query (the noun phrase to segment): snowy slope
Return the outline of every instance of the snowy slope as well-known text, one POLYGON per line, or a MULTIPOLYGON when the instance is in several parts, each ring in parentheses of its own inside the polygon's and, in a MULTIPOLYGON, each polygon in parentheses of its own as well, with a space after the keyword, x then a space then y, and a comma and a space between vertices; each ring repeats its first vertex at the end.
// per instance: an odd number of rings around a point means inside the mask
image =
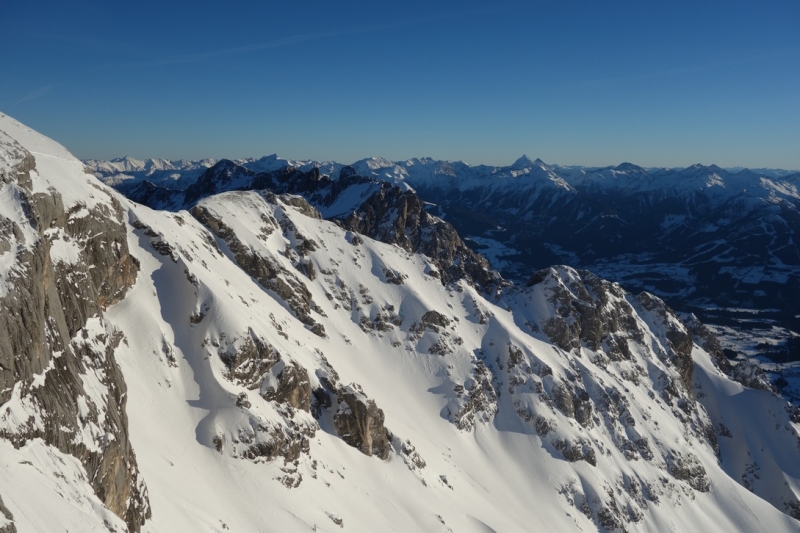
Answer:
MULTIPOLYGON (((463 280, 442 284, 433 260, 349 231, 325 219, 301 197, 260 191, 225 192, 200 199, 191 211, 161 212, 134 203, 98 184, 64 149, 0 115, 4 160, 17 162, 27 149, 35 159, 37 187, 61 190, 68 207, 86 201, 87 195, 118 200, 130 252, 139 262, 135 281, 121 300, 88 319, 77 334, 92 338, 116 330, 121 336, 113 353, 126 385, 126 424, 151 511, 143 531, 613 531, 797 531, 800 523, 791 517, 798 500, 798 425, 780 400, 763 391, 749 391, 725 377, 663 302, 647 294, 635 296, 586 272, 561 267, 539 272, 528 286, 504 286, 491 295, 463 280)), ((125 523, 104 507, 89 482, 84 463, 36 438, 14 447, 7 436, 0 440, 0 497, 9 517, 18 531, 125 529, 125 523)), ((21 220, 10 181, 2 182, 2 215, 21 220)), ((0 408, 26 413, 26 390, 41 378, 34 377, 0 408)), ((88 442, 104 443, 100 433, 87 435, 88 442)))
MULTIPOLYGON (((481 522, 498 531, 526 530, 532 527, 594 527, 571 503, 587 493, 601 502, 610 498, 603 491, 626 479, 648 484, 660 504, 644 503, 637 527, 660 528, 669 520, 678 531, 697 528, 700 513, 709 516, 706 523, 733 527, 746 514, 729 499, 736 493, 755 507, 749 509, 778 528, 794 526, 719 470, 713 450, 694 435, 685 440, 686 426, 668 414, 640 412, 648 436, 655 421, 660 423, 659 438, 695 448, 714 488, 708 493, 697 492, 682 481, 662 479, 667 469, 643 460, 626 460, 606 431, 585 432, 562 413, 530 399, 531 393, 515 392, 506 401, 475 412, 475 427, 460 431, 449 419, 466 403, 454 393, 457 385, 470 387, 481 349, 489 367, 508 357, 508 341, 525 348, 525 362, 548 365, 559 377, 570 371, 574 359, 515 327, 513 315, 463 285, 449 289, 425 274, 426 260, 368 240, 354 247, 343 230, 307 216, 280 202, 271 205, 256 193, 227 193, 201 203, 229 226, 245 246, 283 266, 288 273, 296 272, 290 251, 303 241, 320 245, 307 258, 320 274, 313 280, 303 279, 320 311, 313 318, 325 326, 326 338, 313 334, 282 301, 230 266, 230 253, 221 242, 222 256, 209 245, 207 232, 185 212, 175 215, 138 210, 139 221, 159 231, 179 260, 152 252, 142 267, 148 282, 110 312, 109 319, 126 331, 125 321, 147 319, 129 328, 151 332, 145 339, 131 340, 130 353, 151 353, 148 364, 120 357, 126 377, 134 373, 131 396, 131 417, 133 434, 139 417, 149 439, 139 454, 154 510, 153 527, 180 524, 215 526, 218 520, 246 529, 258 527, 262 502, 243 497, 236 486, 261 470, 268 486, 247 486, 246 495, 270 490, 278 530, 294 527, 292 520, 332 528, 326 513, 342 518, 353 530, 391 529, 399 531, 433 529, 439 514, 453 530, 479 530, 481 522), (386 414, 386 427, 399 439, 411 441, 427 466, 412 472, 395 448, 386 464, 345 447, 322 417, 306 456, 295 466, 252 464, 214 451, 212 426, 229 443, 253 415, 263 423, 275 419, 274 407, 249 391, 250 409, 235 408, 236 397, 247 388, 228 383, 220 354, 245 341, 252 331, 266 339, 276 350, 308 369, 312 389, 320 386, 317 378, 330 364, 344 383, 358 383, 386 414), (528 401, 532 412, 552 417, 560 439, 585 436, 609 451, 594 467, 585 461, 567 464, 543 438, 514 411, 516 396, 528 401), (159 517, 158 493, 175 495, 185 483, 183 476, 162 472, 172 462, 174 468, 222 471, 234 486, 220 490, 218 483, 207 483, 208 495, 191 495, 192 509, 204 509, 187 524, 186 509, 163 509, 159 517), (450 331, 413 333, 423 314, 438 309, 459 322, 450 331), (362 327, 364 316, 372 323, 391 305, 404 322, 385 331, 362 327), (384 281, 386 268, 408 275, 401 286, 384 281), (163 431, 152 430, 155 406, 163 417, 163 431), (304 480, 292 490, 282 486, 287 476, 300 477, 304 480), (163 349, 165 337, 178 364, 172 368, 163 349), (174 428, 192 420, 176 444, 174 428), (187 328, 191 315, 206 313, 192 328, 187 328), (429 353, 437 344, 444 346, 445 356, 429 353), (143 387, 147 398, 136 399, 137 386, 143 387), (173 301, 176 291, 189 296, 181 302, 173 301), (160 477, 147 476, 150 461, 160 477), (362 498, 367 500, 374 512, 364 513, 362 498), (167 405, 175 405, 176 412, 166 416, 167 405), (219 501, 220 493, 230 495, 231 501, 219 501), (479 312, 489 318, 481 325, 479 312), (288 338, 273 333, 278 327, 288 338), (187 278, 195 275, 196 288, 187 278)), ((629 402, 648 406, 646 391, 654 387, 645 380, 629 402)), ((293 420, 301 425, 314 422, 300 411, 293 420)), ((537 378, 532 374, 518 389, 533 388, 537 378)), ((500 376, 501 399, 509 382, 500 376)), ((132 235, 141 240, 143 230, 134 230, 132 235)), ((618 381, 604 372, 599 379, 618 381)))

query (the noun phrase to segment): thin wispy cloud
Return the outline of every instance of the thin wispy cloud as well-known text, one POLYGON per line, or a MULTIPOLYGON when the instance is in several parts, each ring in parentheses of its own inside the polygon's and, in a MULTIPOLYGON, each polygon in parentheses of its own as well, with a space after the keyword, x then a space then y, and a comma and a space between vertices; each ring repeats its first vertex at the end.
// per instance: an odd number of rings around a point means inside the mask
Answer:
POLYGON ((117 40, 100 39, 82 34, 71 34, 47 32, 8 32, 4 36, 16 39, 26 39, 30 41, 48 41, 71 44, 81 44, 91 46, 127 46, 133 48, 137 46, 141 46, 141 43, 130 42, 117 40))
POLYGON ((329 37, 340 36, 361 33, 356 31, 326 32, 315 34, 302 34, 279 39, 272 41, 257 43, 235 47, 226 48, 196 53, 171 56, 161 59, 131 63, 131 66, 137 66, 141 67, 171 65, 192 63, 224 56, 282 47, 305 42, 322 39, 329 37))
POLYGON ((127 65, 141 67, 174 65, 192 63, 225 56, 234 55, 289 46, 302 43, 330 38, 356 35, 401 28, 471 16, 491 13, 498 10, 487 8, 444 14, 436 16, 425 17, 388 24, 343 29, 312 33, 298 34, 270 41, 187 54, 177 55, 154 60, 135 62, 127 65))
POLYGON ((11 107, 15 107, 23 103, 42 97, 53 89, 55 85, 48 85, 37 89, 29 93, 14 103, 13 103, 11 107))

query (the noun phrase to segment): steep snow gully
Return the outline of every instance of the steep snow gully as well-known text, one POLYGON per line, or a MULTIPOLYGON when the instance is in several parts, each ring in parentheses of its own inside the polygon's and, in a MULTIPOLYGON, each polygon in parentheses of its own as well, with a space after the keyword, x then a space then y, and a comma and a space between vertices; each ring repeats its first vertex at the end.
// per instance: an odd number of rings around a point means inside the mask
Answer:
POLYGON ((645 292, 635 295, 584 270, 558 266, 531 273, 526 284, 510 284, 464 244, 450 225, 424 211, 412 191, 344 169, 339 180, 287 170, 228 177, 168 211, 141 206, 100 182, 63 148, 3 114, 0 119, 0 531, 632 531, 800 531, 800 413, 769 391, 749 389, 729 377, 700 323, 685 324, 661 299, 645 292))

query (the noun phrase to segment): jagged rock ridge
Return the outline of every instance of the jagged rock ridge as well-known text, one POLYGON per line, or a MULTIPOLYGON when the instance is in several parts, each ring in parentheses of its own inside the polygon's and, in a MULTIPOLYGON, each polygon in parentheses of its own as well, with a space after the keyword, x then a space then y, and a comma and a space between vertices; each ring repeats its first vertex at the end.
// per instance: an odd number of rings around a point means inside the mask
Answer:
POLYGON ((145 181, 127 193, 129 198, 154 208, 167 209, 192 208, 203 198, 225 191, 248 190, 268 190, 274 193, 287 193, 301 195, 328 219, 339 220, 344 227, 383 242, 395 244, 411 253, 422 253, 433 259, 439 268, 431 272, 445 283, 466 277, 490 291, 502 284, 502 280, 483 257, 471 250, 460 238, 452 225, 429 213, 420 199, 414 192, 386 182, 358 175, 352 167, 342 167, 337 180, 320 174, 318 167, 305 171, 288 167, 277 171, 256 173, 229 160, 222 160, 204 172, 186 191, 169 190, 145 181))

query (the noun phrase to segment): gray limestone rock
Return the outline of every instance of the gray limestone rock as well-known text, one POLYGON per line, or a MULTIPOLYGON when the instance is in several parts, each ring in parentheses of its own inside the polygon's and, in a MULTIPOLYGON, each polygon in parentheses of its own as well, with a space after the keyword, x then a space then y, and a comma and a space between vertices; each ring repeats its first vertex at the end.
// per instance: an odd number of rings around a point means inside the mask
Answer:
POLYGON ((269 371, 280 359, 280 353, 273 347, 256 334, 253 330, 248 329, 249 335, 239 349, 234 352, 222 352, 220 356, 227 369, 227 379, 250 390, 254 390, 260 387, 265 376, 269 371))
POLYGON ((641 292, 636 298, 639 305, 648 311, 653 313, 660 318, 661 325, 665 331, 666 339, 672 349, 671 358, 674 365, 679 371, 683 385, 687 391, 692 391, 692 375, 694 367, 694 363, 691 355, 693 343, 692 333, 684 326, 673 311, 659 298, 647 292, 641 292))
POLYGON ((555 406, 565 415, 576 420, 582 427, 591 427, 593 409, 591 399, 589 395, 584 389, 574 386, 570 383, 563 383, 553 386, 551 395, 555 406))
POLYGON ((460 430, 469 430, 474 428, 476 421, 491 422, 498 411, 498 392, 496 386, 497 378, 481 359, 474 362, 472 377, 468 382, 468 388, 460 387, 461 391, 464 392, 463 403, 456 413, 452 416, 452 420, 460 430))
POLYGON ((309 412, 310 408, 312 392, 307 370, 294 362, 287 364, 280 362, 272 368, 273 378, 265 380, 262 386, 262 395, 266 400, 288 405, 294 408, 309 412), (274 371, 280 367, 279 372, 274 371))
POLYGON ((619 285, 601 279, 587 271, 576 271, 563 267, 554 267, 536 272, 529 280, 527 286, 532 287, 545 282, 547 298, 554 307, 555 315, 544 321, 541 328, 554 344, 567 351, 580 347, 582 342, 592 350, 605 349, 610 359, 618 361, 631 358, 626 338, 638 339, 642 336, 638 326, 632 315, 633 309, 623 299, 625 294, 619 285), (608 305, 612 297, 616 298, 620 305, 608 305))
POLYGON ((438 332, 440 328, 447 328, 452 321, 442 314, 434 310, 426 312, 421 318, 420 321, 421 326, 438 332))
MULTIPOLYGON (((342 223, 345 228, 383 242, 394 244, 409 252, 420 253, 432 259, 437 268, 442 284, 465 279, 487 291, 491 291, 504 284, 498 272, 492 270, 487 260, 469 248, 461 239, 451 224, 428 213, 424 208, 424 204, 413 191, 406 191, 382 181, 378 190, 353 212, 342 219, 342 223)), ((342 170, 340 178, 350 175, 347 167, 342 170)))
POLYGON ((339 401, 339 407, 334 416, 334 424, 337 434, 348 444, 358 449, 367 456, 376 455, 383 460, 387 459, 391 450, 391 437, 388 431, 384 426, 384 413, 377 405, 374 400, 368 398, 357 384, 338 388, 336 395, 339 401))
POLYGON ((309 440, 315 433, 315 428, 311 426, 301 425, 288 432, 282 426, 268 427, 256 425, 255 430, 239 434, 237 439, 242 450, 236 453, 241 458, 251 460, 259 460, 273 461, 279 457, 283 458, 285 463, 296 461, 302 454, 308 454, 310 449, 309 440))
MULTIPOLYGON (((10 291, 0 303, 0 406, 16 392, 42 412, 43 428, 31 424, 2 429, 0 436, 18 447, 36 437, 81 461, 97 495, 107 508, 126 521, 131 531, 138 531, 150 513, 147 490, 141 478, 129 438, 125 410, 126 386, 113 354, 122 336, 107 331, 90 335, 85 328, 90 319, 102 317, 104 308, 122 299, 135 281, 139 264, 129 251, 123 209, 115 198, 98 185, 96 194, 106 201, 88 209, 83 203, 66 210, 57 191, 32 192, 30 174, 35 167, 34 157, 26 157, 13 175, 2 175, 3 182, 15 186, 30 228, 38 235, 37 240, 18 247, 15 262, 20 268, 10 273, 10 291), (89 368, 104 381, 103 405, 94 405, 88 414, 80 415, 78 399, 87 395, 84 378, 89 368), (79 261, 67 263, 51 257, 51 248, 56 239, 72 240, 80 249, 79 261), (108 434, 107 445, 98 447, 75 438, 90 420, 108 434), (33 376, 46 373, 41 387, 31 387, 33 376), (56 351, 60 353, 57 365, 51 365, 56 351)), ((19 228, 2 223, 0 243, 23 239, 19 228)))
POLYGON ((666 459, 669 473, 675 478, 686 482, 694 489, 701 492, 708 492, 710 489, 710 481, 704 468, 697 458, 697 457, 690 453, 683 454, 674 450, 666 459))
POLYGON ((3 503, 2 498, 0 498, 0 513, 9 523, 3 526, 0 526, 0 533, 17 533, 16 527, 14 523, 14 519, 13 515, 3 503))
POLYGON ((555 448, 560 451, 565 459, 570 462, 585 461, 593 466, 597 466, 596 452, 589 442, 581 440, 572 441, 564 440, 557 440, 552 443, 555 448))
MULTIPOLYGON (((279 197, 282 202, 288 205, 290 205, 296 208, 303 214, 311 218, 314 218, 320 220, 322 219, 320 212, 307 201, 304 197, 290 194, 281 194, 279 197)), ((265 198, 269 193, 270 192, 265 192, 265 198)), ((276 203, 273 200, 272 203, 276 203)))
POLYGON ((729 377, 747 387, 751 388, 776 392, 775 386, 771 382, 761 366, 748 360, 741 360, 734 363, 727 358, 719 341, 711 330, 699 321, 695 315, 689 314, 681 316, 683 323, 691 333, 694 340, 710 355, 715 366, 729 377))

